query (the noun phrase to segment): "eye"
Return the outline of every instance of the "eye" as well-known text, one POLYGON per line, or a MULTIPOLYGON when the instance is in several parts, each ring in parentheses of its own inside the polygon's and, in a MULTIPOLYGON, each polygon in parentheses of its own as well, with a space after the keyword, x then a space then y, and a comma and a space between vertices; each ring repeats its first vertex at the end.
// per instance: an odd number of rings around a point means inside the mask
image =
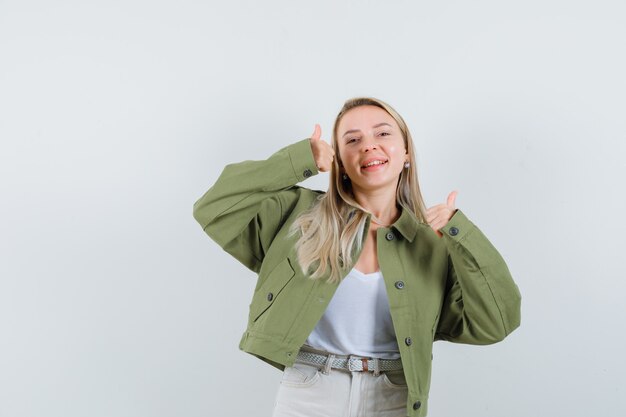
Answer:
POLYGON ((378 135, 381 136, 388 136, 391 134, 388 132, 382 132, 378 135))
POLYGON ((347 144, 355 142, 359 139, 353 137, 352 138, 348 138, 346 141, 347 144))

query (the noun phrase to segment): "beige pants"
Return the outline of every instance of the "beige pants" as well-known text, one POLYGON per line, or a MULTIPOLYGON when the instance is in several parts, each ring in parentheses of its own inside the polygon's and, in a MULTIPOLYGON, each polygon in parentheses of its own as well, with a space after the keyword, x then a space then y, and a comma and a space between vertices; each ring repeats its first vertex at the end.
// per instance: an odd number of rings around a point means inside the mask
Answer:
POLYGON ((312 365, 296 362, 293 367, 286 368, 277 394, 273 417, 406 417, 407 395, 408 391, 402 370, 380 373, 377 377, 371 372, 352 372, 334 369, 329 370, 312 365))

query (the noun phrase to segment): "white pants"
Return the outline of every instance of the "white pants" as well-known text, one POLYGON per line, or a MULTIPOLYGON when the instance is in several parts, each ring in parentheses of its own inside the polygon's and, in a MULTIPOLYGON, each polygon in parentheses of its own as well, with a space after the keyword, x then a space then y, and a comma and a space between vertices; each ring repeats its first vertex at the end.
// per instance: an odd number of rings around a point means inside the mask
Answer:
POLYGON ((371 372, 352 372, 334 369, 330 369, 327 374, 317 366, 296 362, 293 367, 286 368, 277 394, 273 417, 406 417, 407 396, 408 392, 403 370, 384 372, 376 376, 371 372))

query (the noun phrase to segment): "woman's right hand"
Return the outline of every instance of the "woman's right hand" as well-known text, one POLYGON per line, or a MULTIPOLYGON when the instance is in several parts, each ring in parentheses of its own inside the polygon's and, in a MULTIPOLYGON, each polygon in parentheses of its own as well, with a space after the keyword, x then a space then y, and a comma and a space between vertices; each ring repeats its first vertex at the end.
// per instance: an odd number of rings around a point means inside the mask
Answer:
POLYGON ((316 165, 320 172, 327 172, 331 169, 335 153, 331 145, 321 139, 321 127, 316 123, 314 131, 310 139, 311 148, 316 165))

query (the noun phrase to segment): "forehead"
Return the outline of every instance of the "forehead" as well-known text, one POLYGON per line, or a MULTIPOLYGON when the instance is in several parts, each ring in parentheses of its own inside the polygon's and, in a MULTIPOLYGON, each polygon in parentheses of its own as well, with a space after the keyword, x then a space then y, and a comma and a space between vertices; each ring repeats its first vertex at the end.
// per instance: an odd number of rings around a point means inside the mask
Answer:
POLYGON ((392 127, 397 127, 397 124, 394 118, 383 109, 379 107, 370 105, 365 105, 354 108, 345 113, 341 119, 338 128, 338 133, 339 135, 348 130, 356 129, 363 130, 368 129, 377 124, 382 123, 389 123, 392 127))

